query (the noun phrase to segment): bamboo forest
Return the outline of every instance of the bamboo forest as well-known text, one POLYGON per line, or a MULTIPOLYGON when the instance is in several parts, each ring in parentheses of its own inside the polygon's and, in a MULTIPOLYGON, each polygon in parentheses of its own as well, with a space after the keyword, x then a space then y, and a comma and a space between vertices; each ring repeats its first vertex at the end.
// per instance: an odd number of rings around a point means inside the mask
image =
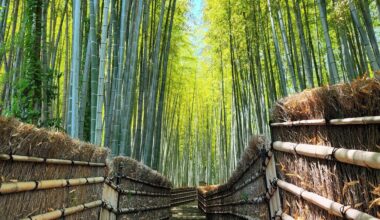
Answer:
MULTIPOLYGON (((380 102, 358 98, 351 108, 362 109, 360 114, 350 110, 340 110, 331 118, 327 115, 345 105, 331 105, 330 109, 323 107, 325 115, 308 113, 321 104, 306 106, 306 97, 316 100, 311 94, 330 94, 334 103, 344 99, 349 101, 355 99, 354 95, 350 98, 337 96, 349 87, 333 87, 351 85, 349 91, 365 90, 373 100, 378 100, 380 87, 375 92, 380 79, 380 0, 0 0, 0 111, 2 116, 52 131, 65 133, 71 137, 109 150, 109 158, 126 156, 134 159, 166 176, 174 186, 191 186, 221 184, 229 181, 254 136, 261 135, 268 139, 285 140, 287 136, 295 139, 298 135, 281 133, 270 123, 314 119, 329 119, 376 116, 380 102), (279 120, 279 111, 284 116, 279 120)), ((357 208, 380 218, 380 200, 368 196, 368 209, 357 208)), ((334 141, 327 138, 334 131, 327 131, 326 138, 313 142, 311 136, 297 139, 299 143, 333 145, 334 141)), ((374 140, 375 147, 365 150, 380 152, 378 130, 368 140, 374 140)), ((291 169, 291 163, 276 154, 277 165, 289 164, 285 169, 291 169)), ((285 174, 283 178, 292 178, 300 173, 295 171, 285 174)), ((350 148, 348 139, 335 146, 350 148)), ((377 170, 365 176, 376 178, 380 176, 377 170)), ((339 200, 327 193, 322 195, 339 202, 352 200, 339 200)), ((281 146, 274 141, 272 148, 281 146)), ((340 159, 333 151, 334 160, 340 159)), ((356 181, 354 177, 346 182, 356 181)), ((355 194, 346 188, 348 194, 355 194)), ((380 197, 379 187, 376 195, 380 197)), ((377 165, 380 160, 377 154, 377 165)))

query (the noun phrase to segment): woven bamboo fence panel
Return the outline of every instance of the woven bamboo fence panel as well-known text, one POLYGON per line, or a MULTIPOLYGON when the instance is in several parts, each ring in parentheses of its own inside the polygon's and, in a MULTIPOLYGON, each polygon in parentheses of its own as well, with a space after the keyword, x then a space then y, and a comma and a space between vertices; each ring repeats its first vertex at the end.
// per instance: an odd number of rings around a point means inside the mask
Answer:
POLYGON ((197 189, 194 187, 186 187, 182 188, 178 188, 171 190, 171 205, 172 207, 187 203, 194 201, 197 199, 197 189))
POLYGON ((110 183, 117 186, 118 195, 117 210, 118 210, 117 219, 167 219, 171 216, 170 209, 172 184, 164 176, 144 165, 128 157, 116 157, 113 161, 110 174, 110 183))
POLYGON ((155 171, 130 158, 118 157, 106 163, 108 151, 90 144, 74 140, 62 133, 37 128, 31 125, 21 123, 16 120, 0 117, 0 175, 0 219, 10 220, 17 219, 80 219, 99 220, 134 219, 168 219, 170 215, 171 193, 171 183, 164 177, 155 171))
POLYGON ((102 191, 104 179, 106 175, 106 164, 107 151, 89 144, 73 140, 61 133, 37 128, 31 125, 21 123, 13 119, 0 118, 0 207, 1 219, 20 219, 24 218, 35 219, 53 219, 65 216, 65 219, 97 219, 102 205, 102 191))
MULTIPOLYGON (((347 214, 354 216, 365 216, 364 212, 380 219, 380 97, 380 83, 375 80, 358 80, 352 83, 314 89, 289 97, 278 102, 272 112, 272 144, 277 164, 278 175, 281 180, 282 211, 291 216, 306 219, 342 219, 342 217, 350 218, 347 214), (331 208, 323 208, 325 203, 338 207, 346 207, 338 211, 331 208), (320 203, 309 199, 319 197, 320 203), (305 193, 297 195, 300 187, 305 193)), ((369 219, 362 217, 356 217, 356 219, 369 219)))

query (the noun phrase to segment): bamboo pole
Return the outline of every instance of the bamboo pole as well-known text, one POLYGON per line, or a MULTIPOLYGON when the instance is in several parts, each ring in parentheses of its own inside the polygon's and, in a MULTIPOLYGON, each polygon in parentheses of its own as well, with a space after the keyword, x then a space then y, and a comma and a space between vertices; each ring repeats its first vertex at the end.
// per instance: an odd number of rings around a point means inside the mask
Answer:
POLYGON ((313 119, 307 120, 291 121, 285 122, 271 123, 272 128, 273 127, 288 126, 297 126, 308 125, 312 126, 325 125, 327 124, 331 125, 353 125, 374 124, 380 124, 380 116, 367 116, 363 117, 348 118, 338 119, 332 119, 327 122, 329 123, 326 123, 326 119, 313 119))
POLYGON ((154 187, 165 189, 170 189, 171 191, 171 187, 163 186, 158 184, 152 183, 142 180, 141 180, 134 178, 124 175, 121 175, 118 177, 122 178, 135 182, 147 185, 154 187))
POLYGON ((171 201, 180 200, 185 200, 191 198, 192 198, 196 199, 197 197, 197 195, 189 195, 187 196, 179 197, 171 198, 171 201))
POLYGON ((87 209, 96 208, 94 207, 99 207, 103 204, 101 200, 96 200, 98 201, 95 201, 87 203, 72 207, 66 208, 65 208, 42 214, 27 218, 21 219, 24 220, 31 220, 29 219, 36 220, 44 220, 57 219, 66 216, 81 212, 87 209))
POLYGON ((133 208, 122 208, 119 210, 119 214, 125 214, 139 212, 149 211, 154 210, 170 208, 172 206, 170 205, 164 205, 160 206, 153 206, 149 207, 133 208))
POLYGON ((281 142, 277 141, 273 143, 273 148, 276 150, 289 153, 294 153, 310 157, 322 159, 326 159, 330 157, 334 158, 338 161, 345 163, 376 169, 380 169, 380 153, 375 152, 371 152, 359 150, 352 150, 341 148, 335 148, 327 146, 318 145, 300 144, 293 143, 287 142, 281 142))
POLYGON ((173 203, 170 204, 171 207, 186 203, 191 202, 196 200, 196 198, 192 199, 191 199, 177 202, 173 203))
POLYGON ((275 220, 294 220, 294 218, 285 213, 280 210, 281 211, 277 211, 276 214, 275 220))
POLYGON ((74 186, 91 184, 100 183, 104 182, 104 177, 93 177, 89 178, 67 179, 50 180, 34 181, 25 182, 3 183, 0 184, 0 194, 5 194, 21 192, 27 191, 40 190, 56 188, 61 188, 69 186, 74 186))
MULTIPOLYGON (((255 182, 256 180, 264 175, 264 172, 258 172, 256 173, 248 179, 239 185, 238 185, 232 189, 233 190, 225 194, 211 198, 208 198, 207 201, 210 201, 223 198, 230 196, 238 191, 251 183, 255 182)), ((199 197, 199 194, 198 195, 199 197)))
POLYGON ((194 191, 186 191, 188 192, 183 192, 175 193, 171 192, 171 196, 179 196, 191 194, 195 194, 198 192, 194 191))
POLYGON ((135 190, 129 190, 121 189, 120 186, 115 185, 115 184, 108 179, 106 179, 105 182, 107 185, 121 194, 137 195, 146 196, 151 196, 164 197, 168 197, 173 195, 169 193, 156 193, 143 191, 135 190))
POLYGON ((118 209, 118 205, 119 195, 118 191, 113 188, 108 184, 104 184, 102 195, 103 205, 100 214, 100 218, 98 219, 105 220, 115 220, 117 219, 118 209))
POLYGON ((205 208, 217 207, 230 206, 232 206, 246 204, 258 204, 263 202, 266 201, 266 195, 264 195, 262 196, 256 197, 252 199, 248 200, 241 200, 233 202, 226 203, 222 203, 207 205, 206 203, 205 208))
POLYGON ((325 119, 312 119, 310 120, 305 120, 293 121, 283 122, 273 123, 269 124, 273 127, 288 126, 293 126, 310 125, 325 125, 326 123, 325 119))
POLYGON ((378 219, 368 214, 352 208, 349 206, 345 206, 339 203, 335 202, 331 200, 314 193, 305 190, 295 185, 286 182, 281 180, 277 180, 277 185, 282 189, 295 195, 300 197, 305 200, 323 209, 336 216, 343 217, 350 219, 361 220, 373 220, 378 219))
POLYGON ((84 166, 99 167, 103 167, 107 165, 104 163, 99 163, 83 161, 78 161, 62 159, 56 159, 44 158, 27 156, 17 155, 0 154, 0 160, 7 161, 25 162, 38 163, 42 163, 60 165, 79 165, 84 166))

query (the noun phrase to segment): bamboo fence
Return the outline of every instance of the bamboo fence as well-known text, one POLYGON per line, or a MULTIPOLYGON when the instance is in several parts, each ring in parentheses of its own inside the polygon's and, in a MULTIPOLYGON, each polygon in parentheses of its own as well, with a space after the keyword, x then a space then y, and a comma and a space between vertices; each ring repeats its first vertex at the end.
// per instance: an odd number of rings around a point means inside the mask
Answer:
POLYGON ((272 159, 272 153, 265 148, 265 137, 256 137, 246 149, 235 171, 225 184, 211 187, 209 186, 198 188, 198 207, 207 215, 207 219, 215 220, 224 219, 269 219, 270 217, 269 203, 275 193, 273 192, 269 193, 265 185, 266 182, 265 173, 272 159))
POLYGON ((116 207, 118 211, 117 216, 118 219, 164 219, 170 216, 171 198, 171 183, 164 177, 155 171, 144 165, 130 158, 124 157, 116 157, 113 161, 112 169, 110 173, 109 178, 106 182, 109 187, 116 192, 118 196, 116 204, 116 207))
POLYGON ((351 219, 378 219, 380 215, 380 208, 376 202, 379 196, 376 192, 380 185, 380 138, 379 134, 380 124, 380 82, 375 80, 358 80, 348 84, 343 84, 309 90, 286 98, 277 102, 272 110, 271 119, 272 148, 277 162, 278 175, 281 180, 277 181, 282 199, 282 208, 286 214, 306 219, 337 219, 344 217, 351 219))

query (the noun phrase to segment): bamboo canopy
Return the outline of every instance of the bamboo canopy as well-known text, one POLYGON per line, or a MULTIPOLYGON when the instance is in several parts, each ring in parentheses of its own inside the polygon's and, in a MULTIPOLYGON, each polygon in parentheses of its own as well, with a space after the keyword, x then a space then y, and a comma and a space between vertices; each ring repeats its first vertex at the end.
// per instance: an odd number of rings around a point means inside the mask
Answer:
POLYGON ((31 220, 29 219, 36 220, 44 220, 57 219, 61 217, 70 215, 81 212, 87 209, 96 208, 94 207, 99 207, 104 203, 100 200, 96 200, 98 201, 95 201, 83 204, 77 206, 66 208, 65 208, 42 214, 27 218, 21 220, 31 220))
POLYGON ((107 165, 104 163, 99 163, 83 161, 79 161, 60 159, 56 159, 44 158, 27 156, 17 155, 0 154, 0 160, 7 161, 27 162, 36 163, 42 163, 60 165, 79 165, 84 166, 103 167, 107 165))
POLYGON ((353 125, 374 124, 379 124, 380 122, 380 116, 367 116, 363 117, 348 118, 338 119, 331 119, 327 123, 325 119, 317 119, 303 120, 295 121, 281 122, 273 123, 269 124, 273 127, 286 126, 300 126, 307 125, 311 126, 328 125, 326 124, 333 125, 353 125))
POLYGON ((380 153, 375 152, 371 152, 359 150, 352 150, 341 148, 335 148, 327 146, 318 145, 300 144, 293 143, 289 142, 283 142, 277 141, 273 143, 273 148, 276 150, 289 153, 294 153, 310 157, 322 159, 326 159, 332 157, 341 162, 376 169, 380 169, 380 153))
POLYGON ((379 219, 360 211, 352 208, 349 206, 345 206, 339 203, 335 202, 331 200, 314 193, 305 190, 295 185, 286 182, 281 180, 277 180, 277 184, 280 188, 297 196, 327 211, 331 214, 341 217, 345 217, 349 219, 362 220, 374 220, 379 219))
POLYGON ((86 178, 70 179, 48 180, 37 181, 21 182, 4 183, 0 184, 0 194, 5 194, 21 192, 26 191, 39 190, 57 188, 61 188, 69 186, 76 186, 83 185, 100 183, 104 182, 104 177, 93 177, 91 178, 86 178))

